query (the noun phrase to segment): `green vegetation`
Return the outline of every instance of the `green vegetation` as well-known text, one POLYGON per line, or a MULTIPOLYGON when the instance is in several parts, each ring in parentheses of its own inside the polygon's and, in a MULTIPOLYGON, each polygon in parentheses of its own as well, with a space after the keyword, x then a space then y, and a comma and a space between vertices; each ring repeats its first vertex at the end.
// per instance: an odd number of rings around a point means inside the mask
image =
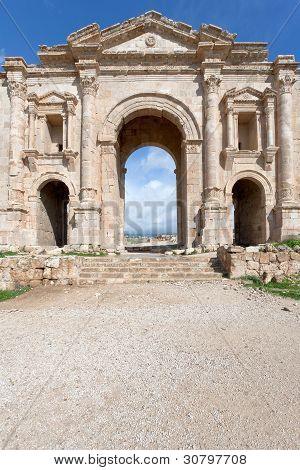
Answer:
POLYGON ((102 251, 100 252, 87 252, 74 251, 70 252, 62 252, 62 255, 67 256, 77 256, 88 257, 92 257, 107 256, 107 252, 102 251))
POLYGON ((273 243, 274 246, 276 247, 282 245, 289 246, 287 247, 293 248, 298 245, 299 247, 300 245, 300 239, 291 239, 287 240, 280 242, 273 243))
POLYGON ((0 290, 0 302, 14 298, 24 293, 29 291, 31 289, 28 287, 23 287, 13 290, 0 290))
POLYGON ((258 278, 253 276, 249 276, 242 278, 245 280, 250 282, 244 283, 245 286, 261 290, 272 294, 277 295, 284 297, 288 297, 296 300, 300 300, 300 275, 296 275, 285 279, 279 282, 274 282, 272 281, 266 284, 265 284, 258 278))
POLYGON ((0 252, 0 258, 6 258, 4 257, 14 256, 18 255, 18 253, 9 251, 5 251, 7 252, 0 252))

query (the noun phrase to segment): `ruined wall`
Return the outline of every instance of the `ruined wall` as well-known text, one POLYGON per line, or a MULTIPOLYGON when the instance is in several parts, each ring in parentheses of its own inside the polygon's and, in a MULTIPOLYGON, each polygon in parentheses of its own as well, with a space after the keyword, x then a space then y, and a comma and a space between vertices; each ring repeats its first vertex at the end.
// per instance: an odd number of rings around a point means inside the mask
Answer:
POLYGON ((258 277, 268 282, 274 277, 277 279, 282 277, 300 273, 300 247, 294 249, 290 249, 286 246, 282 246, 277 248, 271 245, 267 245, 264 247, 251 247, 245 248, 237 246, 225 247, 218 248, 217 253, 218 258, 231 279, 237 279, 246 276, 253 276, 258 277))

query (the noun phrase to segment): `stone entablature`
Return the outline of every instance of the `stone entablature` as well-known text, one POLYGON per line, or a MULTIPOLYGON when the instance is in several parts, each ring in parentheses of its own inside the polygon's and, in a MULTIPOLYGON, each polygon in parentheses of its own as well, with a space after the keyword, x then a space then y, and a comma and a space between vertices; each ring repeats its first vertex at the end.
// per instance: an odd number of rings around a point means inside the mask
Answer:
POLYGON ((0 244, 37 245, 43 241, 43 229, 51 239, 46 197, 69 193, 69 199, 58 210, 65 218, 64 238, 70 244, 100 244, 108 248, 123 248, 125 160, 140 145, 157 145, 169 151, 176 163, 178 205, 182 206, 178 227, 179 243, 185 245, 232 243, 236 233, 259 213, 256 223, 245 229, 252 232, 251 243, 288 238, 300 234, 300 82, 297 63, 292 55, 280 56, 273 62, 268 61, 267 43, 237 42, 236 35, 213 25, 203 25, 196 31, 191 26, 165 18, 159 13, 153 11, 102 30, 95 23, 69 35, 65 45, 39 47, 40 65, 28 65, 21 57, 7 57, 4 66, 5 72, 0 74, 0 106, 5 110, 0 119, 1 182, 0 244), (239 218, 233 232, 233 199, 239 218), (133 139, 124 138, 130 130, 133 139), (249 212, 248 221, 242 216, 249 212), (55 186, 42 189, 53 182, 55 186))

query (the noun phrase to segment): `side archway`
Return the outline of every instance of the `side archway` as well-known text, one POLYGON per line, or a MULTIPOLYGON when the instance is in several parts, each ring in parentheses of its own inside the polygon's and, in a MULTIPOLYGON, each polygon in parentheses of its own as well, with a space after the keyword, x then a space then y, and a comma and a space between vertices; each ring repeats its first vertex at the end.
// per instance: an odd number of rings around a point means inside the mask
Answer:
POLYGON ((267 220, 267 206, 272 194, 271 185, 263 176, 251 171, 241 172, 234 176, 229 182, 226 188, 227 197, 232 201, 233 207, 232 215, 233 219, 233 239, 235 244, 242 245, 254 245, 266 242, 269 236, 269 232, 267 220))
POLYGON ((76 197, 74 185, 63 175, 55 173, 47 173, 36 179, 32 186, 32 192, 30 199, 33 206, 33 212, 35 215, 35 220, 34 224, 36 228, 35 233, 36 233, 37 243, 40 246, 55 246, 62 247, 68 243, 69 233, 70 205, 70 201, 76 197))

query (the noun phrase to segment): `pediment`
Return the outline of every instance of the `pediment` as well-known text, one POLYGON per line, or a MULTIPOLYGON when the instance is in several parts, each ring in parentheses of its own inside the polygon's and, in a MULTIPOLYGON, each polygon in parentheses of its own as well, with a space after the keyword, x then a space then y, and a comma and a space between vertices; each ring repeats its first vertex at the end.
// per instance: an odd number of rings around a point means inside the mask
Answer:
POLYGON ((150 11, 141 16, 130 19, 122 23, 114 25, 101 31, 97 24, 92 24, 68 36, 68 44, 71 46, 93 46, 98 45, 103 52, 123 52, 140 51, 152 49, 158 51, 168 51, 177 50, 182 51, 195 50, 199 41, 199 33, 192 30, 192 27, 184 23, 174 21, 164 17, 161 14, 154 11, 150 11))
POLYGON ((210 24, 202 24, 201 28, 200 29, 200 41, 207 42, 216 42, 221 43, 228 44, 232 43, 237 35, 235 33, 231 33, 217 26, 210 24))
POLYGON ((75 32, 70 34, 67 39, 68 44, 73 45, 95 44, 99 44, 100 40, 100 29, 98 24, 94 23, 92 24, 87 26, 75 32))
POLYGON ((66 99, 64 94, 54 91, 53 91, 45 94, 40 97, 39 98, 39 103, 41 104, 45 104, 49 103, 54 104, 60 104, 64 103, 66 99))
POLYGON ((134 35, 133 33, 131 38, 124 41, 122 37, 118 38, 121 39, 114 46, 102 49, 104 53, 148 52, 159 52, 163 53, 172 52, 186 52, 192 50, 196 50, 196 44, 194 45, 189 41, 183 40, 163 30, 157 31, 157 28, 148 28, 150 29, 146 32, 139 33, 137 30, 134 35))
POLYGON ((258 90, 254 89, 250 87, 246 87, 244 88, 239 90, 233 89, 226 93, 226 96, 229 97, 233 98, 235 102, 259 101, 263 98, 263 93, 258 90))

